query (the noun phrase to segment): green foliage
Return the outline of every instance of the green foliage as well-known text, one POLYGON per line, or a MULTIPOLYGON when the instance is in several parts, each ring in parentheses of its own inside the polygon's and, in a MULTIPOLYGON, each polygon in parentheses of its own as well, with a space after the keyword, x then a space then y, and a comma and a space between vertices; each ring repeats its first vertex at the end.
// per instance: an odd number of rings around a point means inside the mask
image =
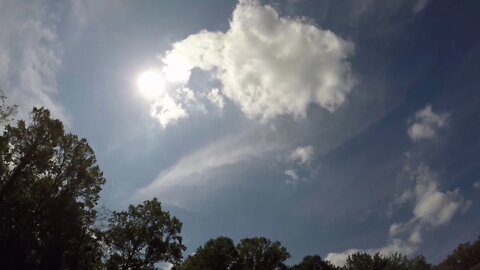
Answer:
POLYGON ((6 125, 4 132, 0 137, 0 241, 2 250, 0 254, 4 269, 71 269, 90 268, 100 259, 97 246, 88 227, 94 222, 96 213, 94 209, 98 199, 101 188, 105 181, 96 161, 94 153, 85 139, 80 139, 74 135, 65 133, 62 123, 58 120, 52 119, 48 110, 34 108, 31 115, 31 122, 28 126, 24 120, 18 121, 17 126, 6 125))
POLYGON ((136 206, 130 205, 127 211, 114 212, 110 218, 107 231, 105 233, 105 242, 108 247, 107 257, 106 261, 107 269, 156 269, 154 264, 160 261, 178 264, 182 257, 182 253, 185 249, 180 234, 182 224, 177 218, 171 217, 169 213, 162 210, 160 202, 155 198, 152 200, 146 201, 142 204, 136 206))

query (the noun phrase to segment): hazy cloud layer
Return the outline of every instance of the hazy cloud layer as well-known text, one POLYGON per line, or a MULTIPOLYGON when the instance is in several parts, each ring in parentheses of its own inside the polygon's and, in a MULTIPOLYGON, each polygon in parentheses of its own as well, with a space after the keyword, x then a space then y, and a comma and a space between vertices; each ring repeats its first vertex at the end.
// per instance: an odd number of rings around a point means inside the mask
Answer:
POLYGON ((439 190, 439 185, 435 174, 427 166, 421 165, 408 173, 415 184, 413 190, 407 190, 395 199, 395 204, 398 205, 409 203, 413 203, 413 216, 407 223, 392 223, 389 229, 389 242, 385 247, 365 250, 351 249, 338 253, 329 253, 326 258, 334 264, 339 266, 344 265, 349 254, 361 251, 369 253, 374 253, 379 252, 385 254, 390 254, 395 252, 399 252, 410 256, 418 250, 422 241, 422 235, 426 229, 432 228, 443 225, 451 221, 454 215, 467 209, 470 205, 472 201, 466 201, 460 193, 458 189, 453 191, 447 191, 443 192, 439 190))
POLYGON ((430 105, 427 105, 426 107, 420 110, 415 113, 414 120, 410 127, 408 128, 407 132, 409 136, 413 141, 417 141, 434 138, 437 134, 438 129, 445 127, 447 123, 449 117, 449 113, 435 113, 430 105))
POLYGON ((0 27, 0 86, 8 96, 10 102, 20 106, 20 116, 25 117, 33 106, 44 106, 50 109, 54 116, 66 121, 64 109, 51 98, 57 93, 57 85, 56 74, 61 64, 60 56, 61 48, 57 38, 56 27, 56 17, 50 13, 43 1, 28 2, 7 0, 0 2, 0 24, 4 27, 0 27))
POLYGON ((168 82, 184 85, 188 82, 192 69, 197 68, 212 72, 223 85, 221 92, 224 96, 240 106, 247 117, 263 120, 267 120, 283 114, 291 115, 297 118, 306 116, 307 107, 311 104, 316 104, 331 112, 344 103, 354 84, 347 57, 353 53, 353 44, 344 40, 330 31, 321 29, 303 19, 282 18, 271 5, 262 6, 257 0, 241 0, 235 9, 227 33, 202 31, 174 44, 172 49, 161 58, 164 64, 163 71, 168 82))

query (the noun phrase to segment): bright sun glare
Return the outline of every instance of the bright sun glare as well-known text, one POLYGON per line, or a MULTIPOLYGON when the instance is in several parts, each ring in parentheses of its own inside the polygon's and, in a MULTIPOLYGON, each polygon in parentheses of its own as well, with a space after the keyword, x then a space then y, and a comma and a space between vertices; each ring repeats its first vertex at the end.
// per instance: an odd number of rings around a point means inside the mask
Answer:
POLYGON ((156 70, 149 70, 143 72, 138 76, 137 83, 138 88, 141 94, 146 98, 151 99, 160 96, 164 91, 165 86, 165 82, 160 72, 156 70))

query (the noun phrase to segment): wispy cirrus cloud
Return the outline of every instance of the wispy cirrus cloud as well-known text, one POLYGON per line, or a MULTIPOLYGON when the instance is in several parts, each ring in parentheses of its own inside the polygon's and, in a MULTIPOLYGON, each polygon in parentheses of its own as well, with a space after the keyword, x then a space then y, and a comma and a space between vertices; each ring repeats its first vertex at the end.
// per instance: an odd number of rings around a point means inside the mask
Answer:
POLYGON ((283 149, 285 146, 279 143, 265 140, 262 138, 262 134, 255 131, 249 131, 233 136, 229 136, 219 140, 183 157, 172 166, 164 170, 158 175, 154 181, 147 186, 138 190, 134 197, 137 198, 144 198, 154 196, 162 196, 163 200, 174 204, 183 205, 182 198, 172 192, 175 188, 182 187, 211 186, 215 185, 215 178, 208 175, 214 171, 226 167, 244 162, 249 162, 261 160, 273 152, 283 149))
POLYGON ((59 118, 68 123, 68 118, 63 107, 55 101, 54 97, 57 93, 57 83, 56 76, 61 64, 61 46, 58 40, 56 25, 58 18, 50 12, 47 5, 42 1, 29 2, 8 0, 0 2, 0 24, 7 27, 0 27, 0 84, 11 102, 19 105, 20 116, 24 116, 35 106, 44 106, 50 109, 55 117, 59 118))

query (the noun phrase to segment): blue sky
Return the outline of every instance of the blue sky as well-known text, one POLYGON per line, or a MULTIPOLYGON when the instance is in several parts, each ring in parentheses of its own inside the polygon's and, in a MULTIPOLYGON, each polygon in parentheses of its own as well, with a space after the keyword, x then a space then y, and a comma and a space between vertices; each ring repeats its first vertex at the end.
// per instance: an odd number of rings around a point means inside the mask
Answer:
POLYGON ((66 123, 68 130, 88 139, 107 178, 100 203, 111 209, 118 209, 157 196, 165 207, 184 222, 183 234, 189 253, 212 237, 226 235, 238 240, 244 237, 264 236, 283 242, 296 261, 309 254, 318 254, 340 265, 347 254, 356 250, 387 253, 397 251, 410 255, 423 254, 432 262, 440 261, 460 242, 473 240, 479 235, 480 139, 480 42, 480 4, 476 1, 413 0, 409 1, 322 1, 294 0, 257 1, 117 0, 24 1, 2 0, 0 4, 0 84, 11 102, 20 105, 19 117, 25 117, 33 106, 45 106, 66 123))

